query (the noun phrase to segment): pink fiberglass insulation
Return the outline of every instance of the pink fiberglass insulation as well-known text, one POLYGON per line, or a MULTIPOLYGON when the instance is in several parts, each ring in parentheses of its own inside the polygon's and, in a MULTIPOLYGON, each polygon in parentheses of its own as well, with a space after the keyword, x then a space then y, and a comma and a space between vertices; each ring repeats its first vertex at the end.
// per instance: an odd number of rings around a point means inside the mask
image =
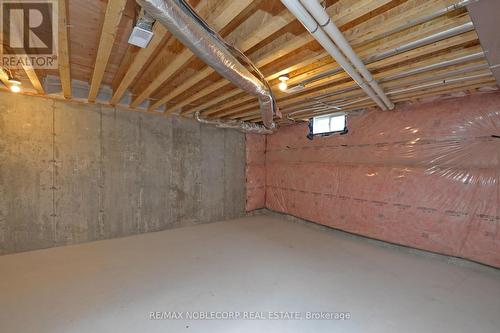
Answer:
POLYGON ((251 134, 247 134, 246 139, 246 210, 249 211, 265 207, 265 194, 266 176, 265 159, 266 139, 266 135, 251 134))
MULTIPOLYGON (((263 199, 267 208, 354 233, 391 242, 473 260, 500 268, 500 137, 500 93, 493 93, 400 108, 396 111, 370 111, 348 117, 349 134, 315 138, 311 141, 306 138, 307 128, 306 124, 283 127, 276 134, 267 136, 265 154, 265 177, 260 169, 247 172, 250 201, 257 207, 263 199), (265 193, 255 192, 256 184, 261 184, 263 178, 266 186, 265 193)), ((262 167, 262 157, 253 156, 264 149, 255 149, 256 138, 251 138, 249 168, 262 167)))

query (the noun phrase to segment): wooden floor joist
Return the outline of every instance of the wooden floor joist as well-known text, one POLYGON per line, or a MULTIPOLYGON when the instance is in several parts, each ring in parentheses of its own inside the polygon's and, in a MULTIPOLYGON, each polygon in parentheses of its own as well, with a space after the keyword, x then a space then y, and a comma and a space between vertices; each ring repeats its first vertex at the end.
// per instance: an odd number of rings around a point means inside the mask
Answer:
POLYGON ((71 71, 69 57, 68 21, 67 10, 67 0, 58 0, 58 27, 59 31, 58 36, 58 53, 59 75, 62 88, 63 96, 66 98, 71 98, 72 93, 71 90, 71 71))
POLYGON ((108 60, 112 51, 118 28, 127 0, 109 0, 107 6, 100 37, 99 45, 96 58, 90 85, 89 94, 88 98, 89 102, 94 102, 98 94, 106 67, 108 63, 108 60))
MULTIPOLYGON (((357 85, 351 80, 344 84, 339 84, 335 82, 335 77, 333 77, 333 82, 318 90, 315 90, 309 93, 289 97, 279 103, 282 109, 292 105, 296 107, 299 105, 307 103, 310 99, 319 97, 320 96, 350 87, 357 87, 357 85)), ((226 116, 234 114, 233 118, 237 118, 247 116, 253 114, 259 114, 258 105, 250 105, 250 107, 245 105, 238 109, 228 109, 229 113, 224 114, 221 116, 226 116)), ((375 74, 375 78, 381 78, 385 75, 391 75, 395 73, 399 73, 406 70, 411 67, 406 66, 400 67, 396 72, 396 68, 382 66, 387 68, 386 72, 382 72, 375 74)), ((457 37, 454 39, 442 42, 448 46, 450 42, 461 43, 465 40, 457 37)), ((479 49, 475 47, 467 53, 474 53, 479 49)), ((465 51, 457 52, 456 57, 463 55, 465 51)), ((340 73, 336 76, 339 78, 345 77, 345 74, 340 73)), ((429 51, 434 49, 439 45, 432 45, 429 51)), ((414 50, 417 54, 421 52, 421 50, 414 50)), ((448 59, 446 58, 438 58, 436 62, 442 59, 448 59)), ((475 39, 475 35, 470 37, 475 39)), ((391 62, 395 59, 389 59, 391 62)))
POLYGON ((37 92, 39 94, 45 94, 45 91, 37 73, 33 67, 28 65, 23 65, 23 68, 33 87, 37 92))
POLYGON ((0 67, 0 81, 8 88, 10 88, 9 78, 8 74, 4 69, 0 67))
MULTIPOLYGON (((343 11, 347 6, 342 2, 338 2, 327 9, 333 14, 335 19, 342 24, 348 24, 353 16, 359 17, 364 15, 374 9, 391 2, 387 0, 382 1, 359 2, 357 7, 352 8, 348 11, 343 11)), ((281 45, 277 48, 267 51, 265 54, 259 55, 259 59, 256 59, 251 56, 250 57, 256 64, 259 68, 266 65, 288 53, 293 52, 308 43, 314 40, 307 32, 285 45, 281 45)), ((261 27, 257 33, 262 39, 268 38, 280 30, 285 28, 296 20, 289 13, 285 11, 277 24, 261 27)), ((248 39, 244 40, 241 45, 237 45, 244 53, 256 45, 258 40, 252 34, 248 39)), ((180 108, 196 100, 192 97, 170 107, 173 109, 180 108)), ((197 96, 207 95, 216 90, 210 86, 203 91, 197 92, 197 96)), ((169 100, 168 98, 163 98, 154 104, 156 107, 169 100)), ((218 87, 223 86, 222 82, 217 82, 218 87)), ((202 105, 196 109, 203 109, 202 105)), ((196 84, 196 82, 191 82, 192 85, 196 84)), ((168 94, 169 98, 173 94, 168 94)), ((194 111, 187 114, 196 112, 194 111)))
MULTIPOLYGON (((142 49, 127 44, 129 33, 141 15, 139 6, 132 0, 79 0, 73 1, 61 0, 58 5, 60 14, 58 18, 59 29, 58 42, 59 75, 64 98, 71 99, 71 80, 89 82, 88 102, 95 102, 101 87, 110 87, 114 90, 108 101, 98 101, 115 106, 129 96, 131 101, 127 108, 135 111, 159 113, 166 116, 176 113, 188 117, 199 111, 206 117, 213 119, 233 119, 258 122, 260 118, 258 98, 241 90, 205 64, 183 45, 158 21, 153 25, 153 38, 147 47, 142 49)), ((324 103, 338 103, 348 109, 374 106, 366 95, 280 1, 252 0, 187 0, 202 19, 228 42, 243 52, 266 77, 282 113, 298 112, 303 116, 326 112, 324 103), (300 88, 283 92, 278 89, 279 75, 289 75, 288 86, 300 88)), ((468 31, 373 61, 373 57, 388 50, 471 22, 466 8, 450 7, 460 0, 325 0, 322 5, 369 70, 387 92, 434 76, 440 77, 448 70, 466 74, 469 65, 482 64, 480 59, 392 80, 385 78, 420 67, 449 60, 481 50, 476 31, 468 31)), ((475 92, 476 87, 496 86, 489 77, 474 82, 459 82, 433 89, 418 89, 392 96, 397 104, 455 91, 462 86, 475 92)), ((46 75, 56 75, 53 71, 23 66, 24 71, 15 73, 23 83, 29 81, 38 94, 45 94, 42 83, 46 75)), ((7 73, 0 72, 0 79, 9 88, 7 73)), ((472 68, 470 73, 481 70, 472 68)))
MULTIPOLYGON (((260 67, 265 66, 281 57, 285 57, 304 47, 308 43, 315 43, 315 42, 308 32, 304 32, 300 37, 294 38, 292 42, 285 45, 279 45, 278 48, 267 52, 258 59, 256 61, 257 66, 260 67)), ((363 27, 356 27, 356 29, 351 29, 353 32, 347 31, 346 35, 350 40, 362 45, 362 40, 360 36, 368 35, 372 39, 374 34, 369 34, 374 28, 370 25, 363 27)), ((388 20, 397 18, 400 20, 401 12, 396 10, 392 10, 390 16, 386 16, 388 20)), ((341 16, 337 17, 333 16, 336 21, 341 23, 348 24, 350 23, 341 16)), ((268 76, 268 79, 276 78, 280 73, 278 72, 268 76)), ((207 105, 199 104, 201 105, 195 109, 204 109, 207 105)), ((442 5, 436 5, 430 9, 441 8, 442 5)), ((180 104, 175 107, 184 106, 186 102, 184 101, 180 104)), ((210 87, 205 89, 207 93, 210 93, 210 87)), ((190 99, 193 104, 199 103, 190 99)), ((275 80, 271 85, 279 83, 275 80)), ((361 12, 357 15, 361 16, 363 13, 361 12)), ((209 102, 213 106, 212 99, 209 102)), ((424 34, 420 34, 419 37, 426 35, 424 34)), ((372 48, 373 49, 376 53, 376 48, 372 48)), ((275 93, 280 94, 279 90, 275 93)), ((371 10, 374 7, 370 7, 371 10)))
POLYGON ((111 99, 110 104, 114 105, 118 103, 122 97, 125 92, 129 87, 133 81, 138 76, 140 72, 157 49, 167 34, 167 30, 160 24, 157 21, 154 25, 153 30, 154 35, 150 42, 146 48, 141 48, 137 53, 134 58, 132 63, 126 72, 119 85, 114 91, 111 99))
MULTIPOLYGON (((367 65, 370 70, 376 69, 378 67, 382 67, 394 65, 398 62, 413 58, 421 57, 423 55, 435 52, 437 48, 445 49, 457 44, 461 44, 464 42, 477 40, 477 35, 473 32, 471 32, 466 34, 448 39, 444 41, 433 44, 389 58, 388 59, 367 65)), ((291 97, 294 95, 278 92, 276 95, 280 101, 280 97, 284 98, 285 105, 290 99, 298 100, 303 99, 308 89, 300 91, 297 97, 291 97)), ((378 46, 361 49, 359 54, 362 56, 366 56, 372 54, 377 50, 378 46)), ((336 77, 331 77, 318 81, 319 83, 311 85, 308 87, 314 88, 323 84, 329 84, 327 83, 336 77)), ((422 31, 415 35, 416 38, 428 35, 426 31, 422 31)), ((324 69, 334 69, 338 66, 334 63, 331 64, 324 69)), ((252 107, 257 107, 258 103, 252 103, 251 105, 247 105, 246 108, 252 107)), ((227 108, 228 111, 239 111, 233 108, 227 108)), ((398 39, 394 39, 394 45, 397 45, 398 39)), ((245 97, 246 100, 251 101, 251 97, 245 97)), ((302 76, 303 78, 307 78, 307 74, 302 76)), ((297 82, 292 79, 292 84, 297 82)), ((390 43, 386 46, 391 47, 390 43)), ((244 110, 245 106, 241 108, 244 110)))
MULTIPOLYGON (((427 91, 423 91, 417 94, 410 94, 393 97, 392 100, 396 103, 408 101, 416 99, 444 95, 459 92, 466 90, 487 87, 491 87, 495 86, 495 82, 494 78, 489 78, 489 79, 474 81, 467 84, 462 83, 455 85, 446 87, 442 89, 432 89, 427 91)), ((377 107, 373 102, 365 102, 350 106, 343 111, 349 111, 377 107)), ((296 119, 305 120, 313 116, 317 116, 332 113, 332 111, 327 111, 323 112, 307 112, 293 116, 296 119)), ((246 117, 244 121, 258 122, 260 121, 260 117, 246 117)))
MULTIPOLYGON (((136 107, 140 104, 147 98, 167 80, 192 58, 193 56, 192 52, 188 49, 184 49, 162 72, 158 74, 154 81, 143 91, 135 98, 131 104, 131 107, 136 107)), ((214 30, 218 31, 228 24, 242 11, 249 5, 251 4, 252 0, 239 0, 237 1, 230 1, 227 7, 214 18, 213 17, 214 26, 214 30)))

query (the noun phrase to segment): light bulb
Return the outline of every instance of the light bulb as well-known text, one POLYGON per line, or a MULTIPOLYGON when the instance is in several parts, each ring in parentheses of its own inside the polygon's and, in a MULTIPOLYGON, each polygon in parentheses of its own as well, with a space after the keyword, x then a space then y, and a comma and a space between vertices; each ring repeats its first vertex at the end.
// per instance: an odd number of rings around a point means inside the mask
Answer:
POLYGON ((15 93, 19 93, 21 90, 20 86, 18 85, 11 85, 10 90, 15 93))
POLYGON ((21 82, 17 79, 13 78, 9 78, 8 81, 11 85, 21 85, 21 82))
POLYGON ((284 81, 283 81, 279 83, 279 86, 278 86, 281 91, 286 91, 288 86, 287 87, 287 83, 284 81))

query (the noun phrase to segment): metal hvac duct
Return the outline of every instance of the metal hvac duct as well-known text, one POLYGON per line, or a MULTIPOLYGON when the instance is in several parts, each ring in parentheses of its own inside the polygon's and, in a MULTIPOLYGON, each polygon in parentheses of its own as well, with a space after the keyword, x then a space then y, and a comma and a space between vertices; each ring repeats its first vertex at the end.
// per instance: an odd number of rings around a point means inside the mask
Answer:
POLYGON ((268 129, 263 126, 254 123, 235 120, 230 120, 210 119, 202 118, 200 115, 200 111, 195 112, 195 118, 198 122, 206 124, 214 125, 219 128, 230 128, 239 130, 245 133, 264 134, 274 134, 274 129, 268 129))
POLYGON ((257 97, 260 105, 261 115, 265 128, 260 125, 236 123, 231 121, 225 122, 221 120, 213 121, 200 118, 197 114, 197 121, 214 124, 219 127, 234 128, 247 132, 270 132, 276 128, 273 118, 277 111, 275 102, 272 92, 264 78, 260 80, 243 65, 229 49, 228 45, 203 22, 183 0, 136 0, 146 12, 163 25, 173 35, 178 39, 196 55, 208 65, 225 78, 243 90, 257 97))

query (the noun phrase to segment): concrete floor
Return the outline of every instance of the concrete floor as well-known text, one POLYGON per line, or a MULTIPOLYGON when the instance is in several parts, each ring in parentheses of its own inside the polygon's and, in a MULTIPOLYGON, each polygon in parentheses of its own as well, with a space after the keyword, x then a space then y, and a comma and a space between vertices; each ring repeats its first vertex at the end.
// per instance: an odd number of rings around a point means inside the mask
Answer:
POLYGON ((252 217, 236 220, 176 229, 124 238, 2 256, 0 260, 0 328, 4 332, 259 332, 500 332, 500 271, 472 264, 462 265, 448 262, 441 257, 417 254, 328 231, 271 217, 252 217), (302 319, 308 312, 350 312, 351 319, 345 320, 149 320, 152 311, 231 311, 237 314, 276 318, 280 315, 266 312, 301 312, 302 319))

